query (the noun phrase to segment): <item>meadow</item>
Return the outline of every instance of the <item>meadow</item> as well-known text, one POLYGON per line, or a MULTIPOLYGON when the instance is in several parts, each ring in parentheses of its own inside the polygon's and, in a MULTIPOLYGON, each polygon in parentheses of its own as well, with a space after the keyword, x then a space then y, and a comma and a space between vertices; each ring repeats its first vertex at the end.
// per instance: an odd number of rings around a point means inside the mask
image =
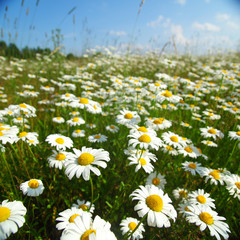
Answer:
POLYGON ((63 54, 56 52, 46 55, 37 54, 36 59, 0 58, 0 146, 1 152, 0 193, 0 239, 134 239, 240 239, 239 207, 240 193, 240 123, 240 66, 239 55, 234 53, 223 55, 210 55, 201 57, 168 55, 155 52, 122 55, 115 53, 110 49, 97 50, 92 49, 85 57, 69 61, 63 54))

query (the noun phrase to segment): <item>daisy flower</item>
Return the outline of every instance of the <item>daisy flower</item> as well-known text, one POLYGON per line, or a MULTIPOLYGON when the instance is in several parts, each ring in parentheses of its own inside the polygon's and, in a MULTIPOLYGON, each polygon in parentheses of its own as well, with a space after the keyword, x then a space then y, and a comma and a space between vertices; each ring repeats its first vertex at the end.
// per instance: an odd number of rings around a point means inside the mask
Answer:
POLYGON ((218 147, 218 145, 212 141, 207 140, 204 140, 200 142, 210 147, 218 147))
POLYGON ((204 231, 207 227, 210 231, 210 236, 214 236, 219 240, 221 240, 220 234, 224 239, 228 239, 229 235, 227 234, 230 233, 229 227, 227 223, 223 222, 223 220, 227 220, 224 217, 218 216, 218 213, 210 208, 206 206, 198 205, 194 205, 188 207, 190 211, 186 213, 188 213, 187 219, 190 223, 194 223, 198 226, 199 226, 201 231, 204 231))
POLYGON ((233 140, 237 140, 235 139, 240 140, 240 131, 237 132, 233 131, 229 131, 229 133, 228 134, 232 141, 233 140))
POLYGON ((136 172, 140 169, 143 168, 143 169, 146 173, 150 173, 152 172, 154 168, 152 164, 151 164, 149 159, 148 158, 144 158, 140 155, 142 154, 138 154, 136 155, 132 155, 129 157, 128 158, 130 161, 129 165, 137 165, 135 169, 135 173, 136 172))
POLYGON ((67 120, 67 124, 71 126, 78 126, 82 124, 85 124, 85 120, 84 120, 80 117, 74 117, 69 120, 67 120))
POLYGON ((80 137, 84 137, 85 135, 85 130, 77 129, 73 131, 72 136, 73 137, 75 138, 80 137))
POLYGON ((106 169, 107 165, 105 161, 110 161, 109 154, 108 152, 103 150, 104 149, 97 149, 82 147, 81 151, 73 147, 74 154, 73 156, 70 160, 66 162, 66 169, 65 173, 68 177, 71 180, 75 174, 78 179, 82 174, 84 181, 88 181, 90 177, 90 170, 98 176, 101 174, 99 169, 95 166, 99 166, 106 169))
POLYGON ((61 170, 64 166, 64 165, 69 159, 72 155, 72 153, 62 151, 56 152, 58 151, 53 150, 53 154, 47 159, 50 167, 54 167, 59 169, 61 170))
POLYGON ((23 193, 25 195, 34 197, 37 196, 41 195, 43 193, 44 187, 42 181, 37 179, 32 179, 30 180, 20 184, 20 189, 23 193))
POLYGON ((73 205, 71 206, 79 209, 82 209, 83 211, 87 211, 91 213, 93 213, 95 209, 95 208, 94 204, 91 205, 91 202, 83 200, 81 202, 78 198, 77 200, 77 204, 73 203, 75 204, 71 204, 73 205), (91 206, 91 208, 89 207, 91 206))
POLYGON ((166 182, 165 176, 159 173, 155 172, 151 173, 147 178, 146 181, 146 185, 150 185, 152 184, 161 189, 164 190, 166 182))
POLYGON ((188 195, 188 190, 183 188, 178 188, 173 190, 173 194, 175 198, 176 199, 180 199, 178 198, 185 199, 186 199, 188 195))
POLYGON ((106 130, 111 132, 114 133, 118 132, 119 131, 119 127, 118 127, 114 125, 108 125, 110 126, 106 126, 106 130))
POLYGON ((215 169, 203 168, 201 172, 201 176, 204 177, 205 177, 205 182, 208 182, 209 179, 211 185, 212 184, 218 185, 219 182, 222 186, 224 183, 224 176, 219 170, 215 169))
MULTIPOLYGON (((76 217, 82 215, 83 211, 83 209, 79 208, 81 209, 74 207, 69 208, 71 209, 67 209, 59 213, 59 216, 61 217, 56 218, 56 221, 60 222, 56 224, 56 228, 59 230, 62 230, 67 229, 70 223, 74 223, 76 221, 74 221, 76 217)), ((91 213, 86 212, 88 213, 87 214, 91 217, 91 213)))
POLYGON ((105 239, 110 240, 117 240, 117 239, 111 230, 110 231, 111 224, 102 219, 98 216, 97 216, 92 220, 90 213, 86 212, 82 212, 82 214, 74 219, 74 223, 70 223, 68 227, 62 234, 60 240, 77 240, 81 239, 83 240, 87 239, 92 240, 101 240, 105 239))
POLYGON ((12 233, 16 233, 18 230, 18 228, 22 227, 25 222, 25 218, 24 217, 26 214, 27 210, 21 201, 17 201, 9 202, 8 200, 4 200, 0 205, 0 238, 4 240, 8 238, 12 233))
POLYGON ((227 185, 226 187, 230 194, 231 195, 233 195, 235 197, 239 196, 238 197, 240 200, 240 176, 239 176, 236 174, 232 174, 230 175, 225 177, 225 181, 227 185))
POLYGON ((106 142, 107 140, 107 136, 100 134, 94 134, 96 135, 92 135, 88 137, 88 141, 91 142, 106 142))
POLYGON ((65 121, 66 120, 62 117, 58 116, 59 117, 55 117, 51 120, 54 122, 59 123, 64 123, 65 121))
POLYGON ((215 208, 215 204, 213 203, 215 200, 211 198, 209 193, 205 193, 203 189, 199 189, 195 191, 190 192, 188 196, 188 200, 191 205, 200 205, 207 206, 211 208, 215 208))
POLYGON ((160 102, 162 103, 165 99, 166 100, 173 103, 178 103, 181 99, 182 101, 182 97, 175 95, 173 95, 170 91, 166 90, 164 91, 162 91, 157 94, 156 99, 160 102))
POLYGON ((127 239, 131 240, 129 239, 135 240, 142 239, 143 237, 142 233, 145 231, 143 224, 143 223, 140 224, 136 230, 134 229, 136 228, 139 223, 139 222, 136 218, 128 217, 126 219, 122 220, 120 224, 121 228, 120 229, 122 233, 122 235, 129 234, 130 234, 135 230, 135 232, 127 239))
POLYGON ((163 118, 156 118, 150 119, 148 118, 146 123, 148 127, 150 127, 156 131, 166 129, 171 127, 172 125, 172 123, 170 121, 163 118))
POLYGON ((129 125, 134 125, 138 124, 141 120, 139 116, 136 111, 129 111, 124 109, 122 110, 121 110, 119 115, 116 116, 116 122, 119 124, 128 126, 129 125))
POLYGON ((170 155, 175 156, 179 154, 177 150, 170 146, 165 144, 162 145, 164 146, 160 149, 165 153, 170 154, 170 155))
POLYGON ((130 134, 132 134, 138 132, 141 134, 145 134, 143 133, 150 134, 155 136, 157 135, 156 131, 151 128, 147 128, 143 126, 133 125, 131 127, 130 134))
POLYGON ((188 213, 186 213, 190 211, 188 207, 191 206, 191 205, 188 200, 185 200, 181 201, 178 205, 179 207, 178 208, 179 214, 180 212, 183 216, 184 217, 188 216, 188 213))
POLYGON ((56 148, 58 151, 61 150, 65 151, 67 147, 68 148, 72 148, 73 144, 73 141, 68 137, 66 137, 60 134, 49 134, 51 135, 47 136, 46 141, 50 144, 51 144, 52 147, 56 147, 56 148))
POLYGON ((88 128, 92 129, 96 128, 96 124, 90 123, 89 123, 85 126, 88 128))
POLYGON ((215 140, 218 138, 216 137, 223 138, 224 136, 224 134, 219 130, 215 129, 211 127, 206 127, 208 128, 200 128, 201 134, 204 137, 209 138, 207 137, 211 137, 215 140))
POLYGON ((156 226, 160 228, 163 227, 170 227, 170 223, 169 218, 173 219, 175 222, 176 216, 177 218, 177 213, 172 204, 170 203, 172 202, 168 195, 164 193, 162 189, 160 189, 154 185, 146 185, 145 187, 140 185, 140 189, 135 190, 130 196, 133 197, 133 200, 138 200, 137 204, 134 208, 134 210, 138 212, 139 217, 144 217, 147 213, 147 222, 149 226, 156 227, 156 226))
POLYGON ((182 164, 183 167, 182 168, 186 171, 190 172, 192 175, 196 175, 196 173, 201 174, 201 172, 203 168, 201 167, 201 163, 193 162, 189 162, 187 161, 183 163, 182 164))
POLYGON ((191 158, 196 158, 200 155, 198 150, 195 146, 191 145, 186 145, 188 146, 183 147, 178 150, 179 153, 184 155, 185 158, 187 156, 191 158))
POLYGON ((131 137, 128 144, 133 146, 134 147, 138 146, 142 149, 147 149, 149 147, 153 149, 154 149, 158 150, 161 145, 162 147, 162 140, 154 135, 152 135, 144 133, 144 134, 139 132, 135 132, 135 133, 128 135, 128 137, 131 137))
POLYGON ((175 148, 181 148, 186 145, 185 141, 178 135, 170 131, 166 132, 165 131, 162 135, 162 137, 165 143, 169 145, 174 147, 175 148))
POLYGON ((192 126, 188 123, 184 122, 180 122, 182 123, 180 125, 186 128, 192 128, 192 126))

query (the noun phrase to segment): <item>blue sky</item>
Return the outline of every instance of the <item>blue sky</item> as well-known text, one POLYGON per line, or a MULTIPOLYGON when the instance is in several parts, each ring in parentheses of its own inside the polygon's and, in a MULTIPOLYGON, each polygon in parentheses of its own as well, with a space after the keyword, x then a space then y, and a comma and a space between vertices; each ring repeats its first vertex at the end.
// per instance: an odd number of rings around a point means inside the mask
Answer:
MULTIPOLYGON (((139 15, 138 13, 141 0, 0 0, 0 10, 1 40, 14 43, 20 48, 27 46, 32 47, 53 48, 53 43, 51 39, 51 33, 53 29, 60 28, 63 36, 64 49, 65 53, 71 52, 80 55, 86 47, 91 48, 97 46, 113 46, 125 48, 129 43, 137 47, 143 49, 162 48, 165 43, 169 41, 173 42, 173 38, 179 52, 187 50, 196 53, 200 53, 208 50, 215 51, 220 48, 235 49, 240 45, 240 1, 234 0, 145 0, 139 15), (74 8, 70 15, 69 13, 74 8)), ((173 49, 172 44, 169 44, 169 50, 173 49)))

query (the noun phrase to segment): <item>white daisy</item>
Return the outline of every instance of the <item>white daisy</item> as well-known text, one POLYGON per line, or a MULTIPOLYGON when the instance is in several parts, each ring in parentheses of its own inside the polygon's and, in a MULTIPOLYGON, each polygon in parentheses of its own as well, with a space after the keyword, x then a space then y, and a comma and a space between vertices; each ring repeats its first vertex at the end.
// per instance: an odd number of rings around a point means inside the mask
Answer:
POLYGON ((135 169, 135 173, 136 172, 142 168, 143 168, 143 169, 146 173, 150 173, 152 172, 154 168, 152 164, 151 164, 149 159, 147 158, 142 157, 141 154, 136 154, 138 155, 132 155, 128 157, 128 161, 129 159, 130 161, 129 165, 137 165, 135 169))
POLYGON ((20 184, 20 189, 23 193, 25 195, 34 197, 37 196, 41 195, 43 193, 44 187, 42 181, 37 179, 30 179, 30 180, 20 184))
POLYGON ((183 163, 182 164, 183 167, 182 168, 186 171, 190 172, 193 175, 197 174, 195 173, 201 174, 201 171, 204 169, 201 167, 201 163, 193 162, 189 162, 187 161, 183 163))
POLYGON ((89 211, 87 212, 93 213, 95 208, 94 204, 91 204, 91 202, 83 200, 81 202, 78 198, 77 200, 77 204, 74 203, 73 205, 72 203, 72 207, 77 207, 75 208, 82 209, 84 211, 89 211))
POLYGON ((220 130, 210 127, 206 127, 208 128, 200 128, 201 134, 204 137, 209 138, 207 137, 211 137, 215 140, 218 138, 216 137, 223 138, 224 136, 224 135, 220 130))
POLYGON ((136 231, 135 228, 136 228, 139 223, 139 222, 136 218, 128 217, 127 218, 121 221, 120 226, 121 227, 120 229, 122 233, 122 235, 129 234, 130 234, 135 230, 135 232, 127 239, 131 240, 129 239, 136 240, 144 238, 142 234, 145 230, 142 222, 138 227, 136 231))
POLYGON ((222 186, 224 183, 224 175, 218 170, 217 169, 203 168, 201 172, 201 176, 204 177, 205 177, 205 182, 208 182, 209 179, 211 185, 212 184, 218 185, 220 183, 222 186))
POLYGON ((212 141, 206 140, 204 140, 200 142, 208 146, 213 147, 218 147, 218 145, 212 141))
POLYGON ((78 179, 82 174, 84 181, 88 181, 90 177, 90 170, 98 176, 101 174, 100 171, 95 165, 96 165, 106 169, 107 165, 105 161, 110 161, 109 154, 108 152, 103 150, 104 149, 97 149, 82 147, 81 151, 73 147, 74 154, 72 158, 68 161, 67 161, 65 166, 66 168, 65 173, 68 177, 71 180, 75 174, 78 179))
POLYGON ((73 131, 72 136, 73 137, 75 138, 80 137, 84 137, 85 135, 85 130, 77 129, 73 131))
POLYGON ((234 132, 236 131, 229 131, 229 133, 228 134, 232 141, 233 140, 240 140, 240 131, 234 132))
POLYGON ((236 174, 232 174, 230 175, 225 177, 225 181, 227 185, 226 187, 230 194, 231 195, 233 195, 235 197, 240 196, 240 176, 239 176, 236 174))
POLYGON ((120 124, 128 126, 131 125, 135 125, 139 123, 141 120, 139 116, 136 111, 129 111, 124 109, 122 110, 121 110, 119 115, 116 116, 116 121, 119 125, 120 124))
POLYGON ((188 207, 190 211, 187 212, 188 216, 187 215, 187 219, 190 223, 194 223, 198 226, 199 226, 201 231, 204 231, 207 227, 210 231, 210 236, 214 236, 219 240, 221 240, 220 234, 224 239, 228 239, 229 235, 227 234, 230 232, 229 227, 227 223, 223 222, 223 220, 227 220, 224 217, 218 216, 218 213, 214 211, 210 208, 205 206, 199 205, 194 205, 188 207))
POLYGON ((184 140, 179 135, 174 133, 170 131, 166 132, 165 131, 162 135, 162 137, 165 143, 169 145, 174 147, 175 148, 181 148, 185 146, 186 146, 186 144, 184 140))
POLYGON ((25 222, 25 218, 24 217, 26 214, 27 210, 23 204, 22 202, 18 201, 9 202, 8 200, 4 200, 0 205, 0 239, 7 239, 12 233, 16 233, 18 230, 18 228, 22 227, 25 222))
POLYGON ((150 185, 152 184, 161 189, 164 190, 166 182, 165 176, 159 173, 155 172, 151 173, 147 178, 146 181, 146 185, 150 185))
POLYGON ((198 149, 194 146, 192 145, 188 145, 179 149, 178 150, 179 153, 184 155, 185 158, 187 156, 193 158, 198 158, 196 157, 200 156, 198 149))
POLYGON ((58 151, 61 150, 65 151, 67 147, 68 148, 72 148, 73 144, 73 141, 68 137, 66 137, 60 134, 49 134, 51 135, 47 136, 46 141, 50 144, 52 145, 50 146, 56 147, 56 148, 58 151))
POLYGON ((140 185, 140 189, 135 190, 130 196, 132 196, 134 200, 138 200, 138 204, 134 207, 134 210, 138 212, 139 217, 144 217, 147 213, 147 222, 149 226, 157 227, 161 228, 162 227, 170 227, 170 223, 169 218, 173 219, 175 222, 176 216, 177 218, 177 213, 172 204, 170 203, 172 202, 168 195, 163 192, 162 190, 157 187, 153 185, 146 185, 145 187, 140 185))
POLYGON ((69 160, 70 156, 74 155, 73 154, 68 152, 61 151, 57 152, 58 151, 53 150, 53 154, 49 157, 47 159, 50 167, 56 167, 54 168, 62 169, 65 163, 69 160))
POLYGON ((94 134, 96 135, 92 135, 88 137, 88 141, 91 142, 106 142, 107 140, 107 136, 106 136, 102 134, 94 134))
POLYGON ((111 132, 114 133, 118 132, 119 131, 119 127, 118 127, 114 125, 108 125, 110 126, 106 126, 106 130, 111 132))
POLYGON ((188 190, 183 188, 178 188, 173 190, 173 194, 175 198, 175 199, 179 199, 179 198, 183 199, 187 199, 188 195, 188 190))
POLYGON ((85 120, 84 120, 80 117, 74 117, 69 120, 67 120, 67 124, 71 126, 78 126, 82 124, 85 124, 85 120))

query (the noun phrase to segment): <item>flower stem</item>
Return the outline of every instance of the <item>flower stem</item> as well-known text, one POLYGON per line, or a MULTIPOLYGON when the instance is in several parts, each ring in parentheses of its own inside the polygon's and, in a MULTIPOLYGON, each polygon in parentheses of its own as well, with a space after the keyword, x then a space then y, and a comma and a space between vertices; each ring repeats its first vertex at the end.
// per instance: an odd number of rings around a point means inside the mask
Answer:
POLYGON ((92 206, 93 202, 94 191, 93 186, 93 182, 90 174, 90 178, 91 190, 91 203, 89 209, 90 210, 92 206))

